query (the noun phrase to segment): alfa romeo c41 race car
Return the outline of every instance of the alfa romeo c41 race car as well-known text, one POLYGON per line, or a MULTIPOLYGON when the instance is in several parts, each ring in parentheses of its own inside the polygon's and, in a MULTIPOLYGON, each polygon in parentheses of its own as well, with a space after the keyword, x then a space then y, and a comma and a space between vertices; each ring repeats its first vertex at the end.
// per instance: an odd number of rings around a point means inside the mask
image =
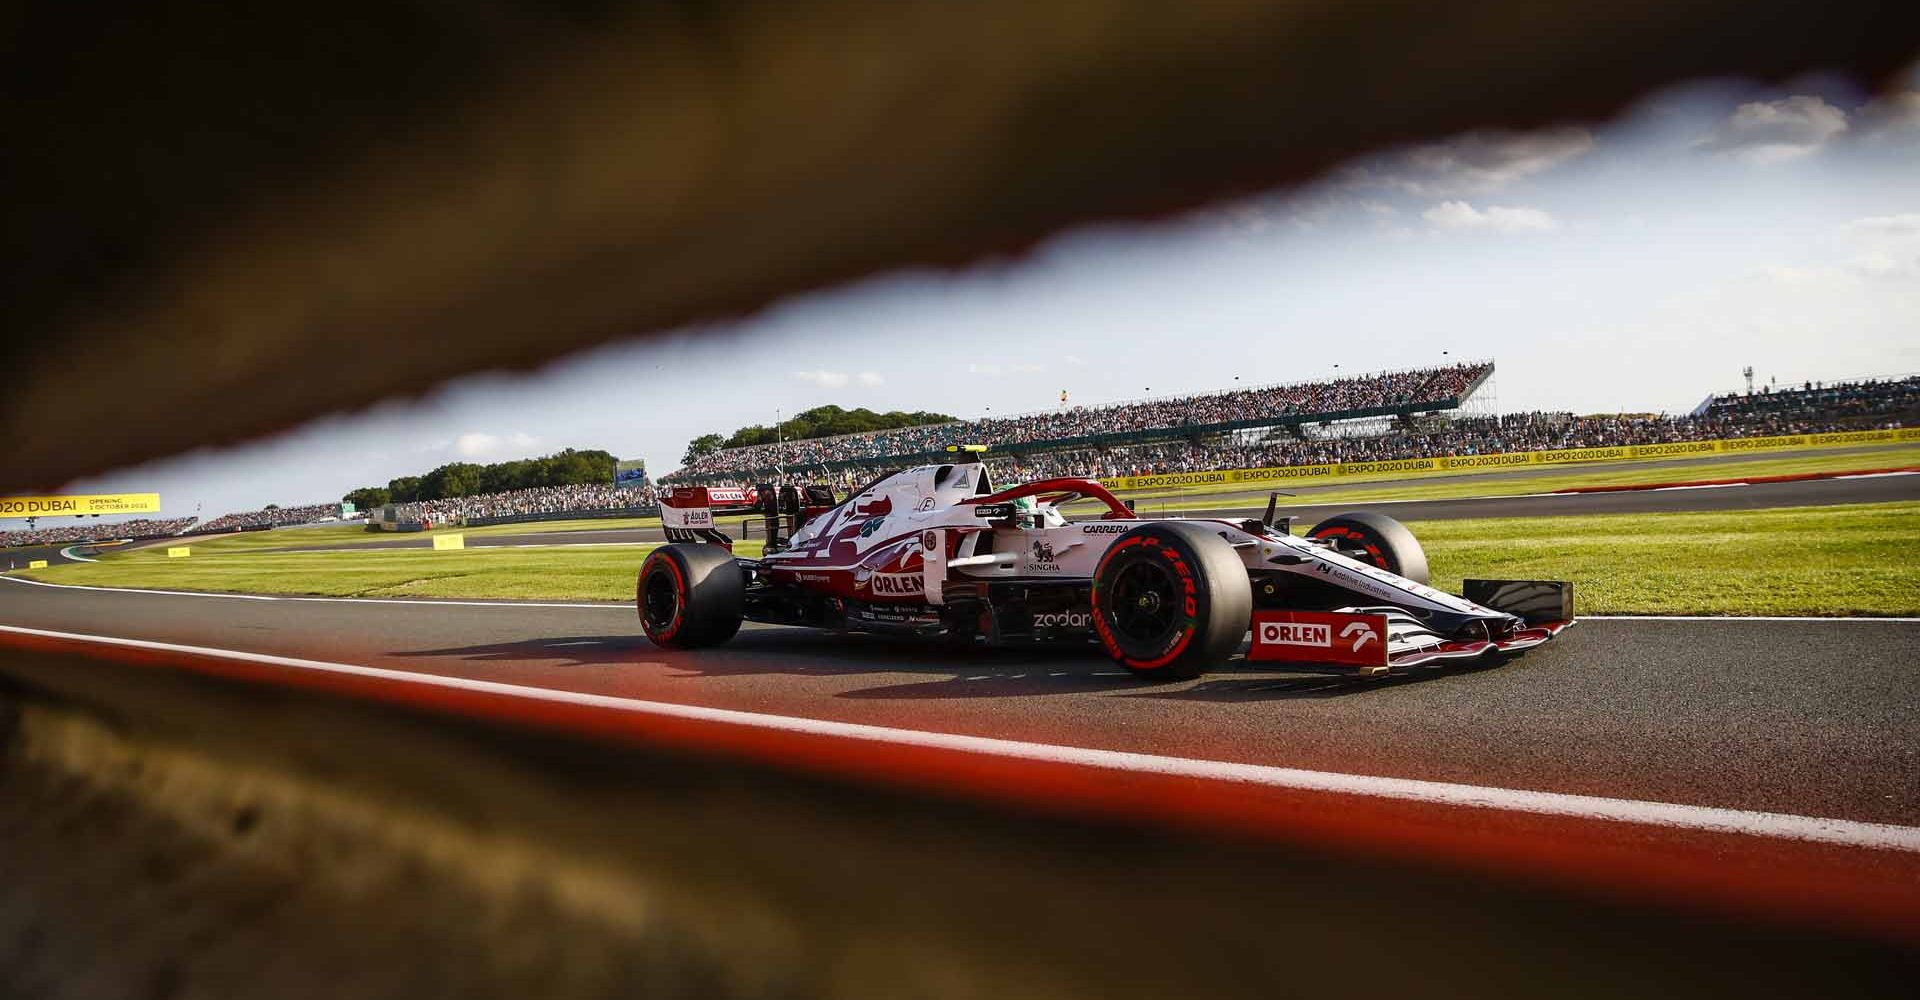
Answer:
POLYGON ((882 477, 839 502, 828 487, 761 487, 717 497, 705 487, 678 487, 662 503, 668 542, 646 558, 637 581, 637 609, 647 637, 664 648, 698 648, 725 642, 747 621, 843 630, 936 636, 953 643, 1092 642, 1141 678, 1186 678, 1226 662, 1252 632, 1247 659, 1314 665, 1369 674, 1514 654, 1549 641, 1573 622, 1571 585, 1565 582, 1468 580, 1460 597, 1429 587, 1425 552, 1404 525, 1376 513, 1331 517, 1300 538, 1274 517, 1276 496, 1260 519, 1143 519, 1098 482, 1051 478, 995 491, 984 464, 974 460, 906 469, 882 477), (717 499, 723 512, 761 515, 767 546, 759 559, 736 558, 715 521, 717 499), (1106 509, 1090 519, 1070 520, 1061 509, 1078 500, 1096 501, 1106 509))

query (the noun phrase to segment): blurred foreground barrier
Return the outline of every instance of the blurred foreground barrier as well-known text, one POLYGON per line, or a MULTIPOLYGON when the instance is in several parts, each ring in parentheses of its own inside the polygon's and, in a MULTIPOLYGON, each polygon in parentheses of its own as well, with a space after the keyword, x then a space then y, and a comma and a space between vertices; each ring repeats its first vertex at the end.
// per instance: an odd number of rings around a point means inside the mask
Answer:
POLYGON ((1920 5, 1882 0, 1481 0, 1473 3, 1090 0, 730 0, 336 4, 315 8, 254 0, 202 5, 103 0, 23 5, 7 22, 10 130, 0 165, 16 197, 0 226, 0 291, 12 336, 0 339, 0 434, 9 444, 0 491, 70 482, 84 474, 254 436, 476 370, 532 366, 604 341, 748 313, 778 298, 891 268, 962 263, 1022 249, 1074 222, 1153 216, 1311 179, 1357 155, 1479 128, 1523 129, 1610 117, 1655 89, 1690 79, 1844 73, 1877 88, 1916 57, 1920 5), (376 345, 343 365, 345 344, 376 345))
MULTIPOLYGON (((1630 887, 1582 893, 1457 865, 1444 855, 1396 857, 1299 840, 1206 834, 1148 816, 1070 816, 851 780, 691 748, 714 735, 689 722, 593 735, 591 718, 551 707, 510 723, 481 689, 425 698, 372 675, 329 683, 170 654, 8 639, 0 655, 0 993, 54 998, 115 996, 430 997, 1031 997, 1518 996, 1621 997, 1708 995, 1905 996, 1916 972, 1912 927, 1875 930, 1786 915, 1750 922, 1708 910, 1637 903, 1630 887)), ((1042 765, 1028 782, 1056 780, 1042 765)))

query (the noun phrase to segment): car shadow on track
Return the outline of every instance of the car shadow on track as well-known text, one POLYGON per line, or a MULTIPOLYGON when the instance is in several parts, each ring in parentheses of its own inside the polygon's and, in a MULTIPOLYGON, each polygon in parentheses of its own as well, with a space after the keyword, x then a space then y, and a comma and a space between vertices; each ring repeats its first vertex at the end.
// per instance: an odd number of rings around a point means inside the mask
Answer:
POLYGON ((665 651, 653 646, 644 636, 622 635, 589 635, 585 636, 556 636, 537 639, 444 648, 393 652, 388 655, 403 657, 449 657, 484 663, 536 664, 544 666, 596 666, 626 664, 644 660, 658 660, 665 651))
POLYGON ((920 675, 913 680, 837 692, 832 696, 852 700, 900 700, 1018 698, 1111 692, 1119 696, 1220 703, 1348 697, 1490 668, 1478 666, 1426 671, 1380 679, 1249 670, 1243 657, 1197 680, 1167 683, 1146 682, 1118 668, 1093 646, 952 647, 933 640, 791 628, 745 630, 723 646, 697 651, 665 650, 635 634, 558 636, 468 646, 394 652, 399 657, 452 657, 472 662, 571 668, 604 668, 644 664, 666 667, 675 678, 694 679, 778 675, 815 678, 920 675))
POLYGON ((394 651, 389 655, 405 658, 455 658, 478 664, 572 668, 604 668, 644 664, 663 666, 677 678, 742 677, 765 675, 817 677, 919 674, 928 679, 838 693, 839 698, 877 698, 1006 697, 1077 693, 1139 684, 1090 646, 1005 649, 947 646, 932 640, 790 628, 746 630, 727 643, 708 650, 678 651, 659 648, 640 635, 570 635, 453 647, 394 651))
MULTIPOLYGON (((1376 678, 1331 674, 1244 677, 1212 673, 1190 683, 1154 687, 1134 693, 1131 697, 1204 702, 1242 702, 1329 699, 1369 694, 1498 669, 1505 661, 1458 665, 1442 669, 1422 669, 1376 678)), ((1229 671, 1245 664, 1236 659, 1229 671)))

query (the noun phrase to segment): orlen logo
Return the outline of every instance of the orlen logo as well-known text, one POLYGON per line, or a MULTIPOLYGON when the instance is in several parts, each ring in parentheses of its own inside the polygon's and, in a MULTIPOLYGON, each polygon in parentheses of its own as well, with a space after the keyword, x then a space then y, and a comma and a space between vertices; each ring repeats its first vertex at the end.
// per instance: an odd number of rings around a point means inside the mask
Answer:
POLYGON ((868 581, 868 588, 874 595, 899 596, 921 595, 924 591, 924 577, 920 574, 899 573, 901 574, 875 574, 868 581))
POLYGON ((1260 625, 1259 641, 1263 644, 1306 646, 1330 648, 1332 643, 1330 626, 1321 624, 1281 623, 1266 622, 1260 625))

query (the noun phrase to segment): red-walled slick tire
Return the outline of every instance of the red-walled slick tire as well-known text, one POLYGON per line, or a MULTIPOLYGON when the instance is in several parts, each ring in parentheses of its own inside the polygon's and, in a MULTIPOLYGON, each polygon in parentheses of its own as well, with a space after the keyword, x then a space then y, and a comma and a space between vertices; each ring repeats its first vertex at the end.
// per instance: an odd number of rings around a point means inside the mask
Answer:
POLYGON ((644 562, 636 583, 636 604, 641 623, 649 639, 659 646, 675 649, 689 649, 715 645, 731 638, 741 626, 746 577, 726 548, 702 544, 666 544, 653 551, 644 562))
POLYGON ((1122 536, 1106 553, 1093 577, 1092 604, 1095 633, 1110 656, 1137 676, 1149 679, 1179 679, 1192 677, 1228 660, 1248 631, 1251 614, 1251 590, 1246 568, 1229 543, 1205 523, 1170 521, 1141 526, 1122 536))
POLYGON ((1430 573, 1424 550, 1410 530, 1393 518, 1373 512, 1356 512, 1339 515, 1321 522, 1308 532, 1308 537, 1332 540, 1336 551, 1421 584, 1430 584, 1430 573))

